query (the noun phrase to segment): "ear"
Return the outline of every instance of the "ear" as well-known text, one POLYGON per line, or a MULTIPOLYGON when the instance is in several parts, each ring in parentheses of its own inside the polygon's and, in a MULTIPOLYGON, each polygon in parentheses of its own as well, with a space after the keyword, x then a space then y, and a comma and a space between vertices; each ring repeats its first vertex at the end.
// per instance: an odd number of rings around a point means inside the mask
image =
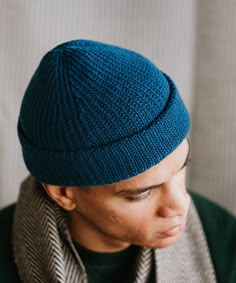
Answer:
POLYGON ((69 211, 74 209, 76 207, 75 198, 73 192, 72 193, 71 189, 69 193, 69 188, 58 186, 41 183, 47 193, 51 199, 52 199, 59 205, 64 209, 69 211))

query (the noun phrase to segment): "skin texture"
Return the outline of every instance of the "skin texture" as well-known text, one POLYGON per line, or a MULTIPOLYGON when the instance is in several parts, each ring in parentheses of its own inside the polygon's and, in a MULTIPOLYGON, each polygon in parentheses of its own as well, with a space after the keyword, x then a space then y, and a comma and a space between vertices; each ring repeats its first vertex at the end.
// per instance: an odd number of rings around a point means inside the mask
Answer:
POLYGON ((134 177, 117 183, 94 187, 61 187, 42 183, 43 187, 51 198, 55 201, 63 208, 68 211, 69 217, 69 228, 72 238, 83 246, 91 250, 99 252, 115 252, 126 248, 132 244, 155 248, 163 248, 174 244, 181 236, 184 229, 176 228, 172 230, 175 235, 164 235, 162 232, 182 223, 184 225, 190 204, 190 197, 186 190, 185 181, 186 169, 185 162, 189 152, 189 144, 186 138, 175 150, 158 164, 152 167, 148 170, 134 177), (143 192, 134 194, 134 190, 141 189, 151 187, 151 188, 143 192), (130 192, 120 192, 127 189, 130 192))

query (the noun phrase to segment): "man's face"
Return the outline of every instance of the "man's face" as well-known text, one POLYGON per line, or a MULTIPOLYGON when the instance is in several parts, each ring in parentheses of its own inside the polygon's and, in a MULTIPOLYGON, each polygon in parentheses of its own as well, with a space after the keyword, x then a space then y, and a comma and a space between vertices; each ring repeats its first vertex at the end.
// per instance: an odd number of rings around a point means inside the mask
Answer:
POLYGON ((95 250, 104 250, 107 246, 107 250, 114 251, 126 247, 131 244, 155 248, 160 248, 168 246, 175 243, 181 236, 190 204, 190 197, 186 191, 185 182, 185 164, 189 151, 189 145, 186 139, 175 150, 157 165, 142 173, 134 177, 117 183, 95 187, 79 188, 68 187, 70 197, 75 200, 76 208, 68 212, 70 217, 69 227, 73 238, 84 245, 95 250), (164 232, 175 226, 182 224, 168 232, 164 232), (94 249, 91 245, 95 245, 94 249))

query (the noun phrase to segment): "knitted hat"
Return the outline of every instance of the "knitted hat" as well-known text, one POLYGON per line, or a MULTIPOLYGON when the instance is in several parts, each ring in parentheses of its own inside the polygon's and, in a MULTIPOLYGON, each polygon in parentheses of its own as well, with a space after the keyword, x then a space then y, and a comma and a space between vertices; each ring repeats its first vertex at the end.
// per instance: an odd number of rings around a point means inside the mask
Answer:
POLYGON ((185 138, 189 130, 190 122, 189 115, 177 90, 172 80, 147 59, 138 53, 119 47, 89 40, 74 40, 60 45, 48 52, 42 59, 27 88, 22 101, 17 128, 25 163, 31 174, 38 180, 45 183, 63 186, 90 186, 114 183, 137 175, 145 171, 158 163, 174 150, 185 138))

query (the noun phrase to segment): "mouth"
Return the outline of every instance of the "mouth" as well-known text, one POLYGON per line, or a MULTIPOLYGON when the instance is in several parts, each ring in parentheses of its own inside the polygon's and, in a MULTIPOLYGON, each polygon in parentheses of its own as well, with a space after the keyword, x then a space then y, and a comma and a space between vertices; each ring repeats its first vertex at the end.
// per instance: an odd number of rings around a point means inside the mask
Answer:
POLYGON ((185 221, 183 221, 183 222, 179 224, 174 226, 169 229, 162 232, 160 232, 160 236, 161 235, 165 237, 171 237, 176 236, 184 230, 185 226, 185 221))

